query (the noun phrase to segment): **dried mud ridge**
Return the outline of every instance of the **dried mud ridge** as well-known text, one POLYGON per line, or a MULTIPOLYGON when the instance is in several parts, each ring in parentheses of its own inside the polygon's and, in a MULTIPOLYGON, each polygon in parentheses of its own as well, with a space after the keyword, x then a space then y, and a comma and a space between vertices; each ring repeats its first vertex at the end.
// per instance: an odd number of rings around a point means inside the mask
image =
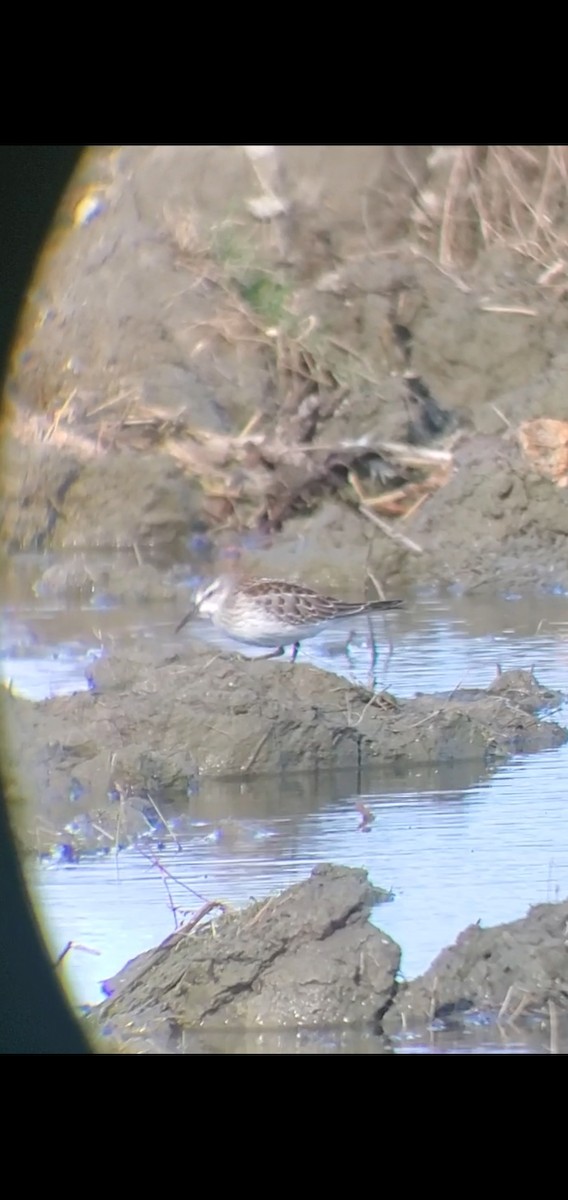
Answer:
POLYGON ((514 753, 534 752, 564 744, 568 733, 555 722, 537 715, 560 705, 561 694, 541 686, 530 671, 500 672, 487 690, 459 688, 448 694, 420 695, 406 701, 364 689, 308 665, 244 660, 235 655, 211 653, 211 648, 187 642, 182 654, 166 658, 152 643, 110 655, 93 664, 89 691, 34 703, 7 695, 4 710, 8 736, 5 786, 14 803, 16 822, 24 846, 49 852, 63 838, 72 858, 98 848, 115 842, 119 799, 121 839, 134 840, 148 826, 143 815, 149 797, 161 807, 171 802, 187 811, 188 798, 209 780, 348 768, 357 772, 384 764, 472 762, 487 770, 514 753), (19 803, 22 779, 37 799, 30 829, 26 827, 26 808, 19 803), (71 822, 76 833, 61 833, 71 822))
POLYGON ((364 870, 324 864, 316 867, 307 880, 238 913, 225 913, 210 927, 178 929, 157 948, 134 959, 105 986, 110 998, 89 1014, 88 1023, 93 1035, 109 1048, 125 1046, 133 1050, 208 1051, 226 1048, 226 1031, 238 1033, 232 1048, 246 1048, 248 1035, 281 1030, 369 1028, 377 1039, 377 1050, 389 1051, 388 1036, 410 1028, 447 1023, 475 1013, 494 1020, 519 1019, 521 1015, 550 1014, 551 1005, 568 1012, 567 902, 534 907, 524 919, 490 929, 471 926, 412 985, 399 984, 400 947, 369 920, 372 906, 389 897, 371 886, 364 870))

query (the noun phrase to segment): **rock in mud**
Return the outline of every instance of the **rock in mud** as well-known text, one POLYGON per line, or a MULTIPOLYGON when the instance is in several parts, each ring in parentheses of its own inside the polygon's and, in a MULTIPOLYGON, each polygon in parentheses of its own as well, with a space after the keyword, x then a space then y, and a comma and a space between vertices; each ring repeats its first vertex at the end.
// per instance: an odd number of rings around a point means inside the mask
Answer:
POLYGON ((387 895, 372 887, 364 870, 324 864, 315 868, 309 879, 238 913, 226 914, 211 927, 176 931, 157 948, 130 962, 123 971, 106 985, 114 994, 96 1010, 99 1025, 117 1036, 138 1033, 146 1023, 167 1023, 174 1030, 238 1027, 251 1029, 359 1025, 376 1025, 394 995, 401 951, 394 941, 368 921, 372 906, 387 895))

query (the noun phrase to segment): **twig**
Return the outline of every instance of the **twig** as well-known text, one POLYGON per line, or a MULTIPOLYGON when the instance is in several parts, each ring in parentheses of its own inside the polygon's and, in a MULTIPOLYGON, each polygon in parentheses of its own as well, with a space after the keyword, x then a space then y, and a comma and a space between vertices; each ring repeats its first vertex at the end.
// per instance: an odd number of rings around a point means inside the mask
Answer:
POLYGON ((79 950, 92 955, 99 956, 101 952, 98 950, 80 943, 71 940, 66 945, 63 950, 58 956, 54 964, 54 968, 57 968, 71 950, 79 950))
POLYGON ((552 999, 548 999, 548 1004, 550 1024, 550 1037, 549 1054, 559 1054, 558 1024, 558 1013, 557 1008, 552 999))
POLYGON ((115 871, 117 882, 121 881, 120 880, 119 851, 119 840, 121 819, 123 810, 124 800, 124 795, 121 793, 117 813, 115 837, 115 871))
POLYGON ((385 453, 391 453, 402 465, 415 466, 421 466, 428 463, 453 464, 453 454, 448 450, 439 450, 428 448, 413 447, 406 443, 386 441, 378 441, 375 446, 370 447, 385 453))
POLYGON ((96 406, 88 411, 87 415, 89 419, 112 406, 125 400, 136 398, 137 395, 136 388, 130 387, 120 391, 115 395, 96 406))
MULTIPOLYGON (((329 337, 325 340, 331 345, 334 346, 346 354, 358 360, 364 366, 365 370, 369 372, 369 376, 361 375, 361 378, 374 385, 377 386, 379 382, 378 378, 373 373, 372 367, 364 357, 350 346, 333 337, 329 337)), ((378 399, 384 400, 384 396, 377 392, 378 399)))
POLYGON ((236 440, 241 441, 247 439, 261 421, 263 415, 261 411, 257 409, 246 424, 239 434, 236 440))
POLYGON ((423 252, 421 248, 411 243, 408 248, 413 256, 421 258, 437 270, 441 274, 452 282, 456 287, 460 291, 464 294, 472 294, 473 288, 467 284, 454 272, 445 268, 437 261, 423 252))
POLYGON ((47 442, 52 438, 53 434, 57 432, 59 424, 65 412, 77 394, 77 388, 74 387, 61 407, 56 413, 53 420, 46 433, 44 440, 47 442))
POLYGON ((179 931, 184 933, 191 932, 202 919, 206 915, 215 908, 219 908, 224 912, 228 909, 224 903, 217 900, 213 900, 205 902, 202 907, 188 922, 184 922, 179 931))
POLYGON ((519 306, 484 305, 483 305, 479 306, 480 311, 491 313, 495 313, 517 315, 534 316, 538 315, 537 310, 530 308, 519 306))
POLYGON ((415 554, 421 555, 425 552, 417 543, 408 538, 404 535, 394 530, 385 522, 365 506, 361 504, 358 511, 374 524, 388 537, 395 542, 400 544, 415 554))
POLYGON ((112 842, 116 842, 116 834, 112 834, 107 831, 100 825, 94 821, 91 822, 93 829, 100 833, 110 841, 112 842))
POLYGON ((220 651, 209 659, 204 665, 203 671, 207 670, 213 663, 223 656, 223 651, 220 651))
POLYGON ((373 627, 370 614, 367 614, 367 620, 370 643, 370 652, 371 656, 369 669, 368 682, 369 690, 374 686, 377 660, 377 650, 374 635, 373 627))
POLYGON ((183 880, 175 876, 162 864, 157 856, 146 851, 139 845, 135 849, 156 868, 163 877, 166 877, 176 884, 196 897, 203 902, 210 902, 203 895, 193 888, 183 880))
POLYGON ((382 601, 385 600, 385 596, 384 591, 380 583, 375 576, 367 566, 367 575, 370 579, 374 586, 377 593, 378 599, 382 601))
MULTIPOLYGON (((282 443, 282 450, 287 453, 292 452, 307 454, 318 452, 337 452, 343 450, 357 450, 363 453, 375 452, 394 456, 401 465, 421 467, 428 463, 451 464, 454 457, 449 449, 442 450, 414 447, 406 443, 383 441, 370 433, 358 439, 346 438, 335 442, 291 443, 282 443)), ((252 443, 263 446, 268 440, 266 433, 251 436, 252 443)), ((462 430, 457 430, 451 440, 453 444, 462 434, 462 430)), ((231 438, 225 438, 225 442, 231 442, 231 438)))
POLYGON ((514 984, 511 984, 508 989, 504 999, 497 1015, 498 1022, 504 1018, 509 1006, 510 1001, 512 997, 514 990, 514 984))
POLYGON ((432 987, 429 1007, 428 1018, 429 1022, 432 1022, 435 1014, 437 998, 438 982, 438 975, 434 979, 432 987))
POLYGON ((407 726, 408 730, 415 729, 425 724, 429 721, 435 722, 434 721, 437 717, 441 715, 444 710, 440 708, 429 714, 425 717, 407 726))
POLYGON ((497 405, 493 404, 491 406, 497 415, 504 423, 509 429, 512 428, 512 424, 509 420, 498 407, 497 405))
POLYGON ((383 690, 382 694, 386 692, 386 684, 389 665, 394 652, 394 644, 390 637, 387 646, 387 653, 385 657, 382 675, 383 679, 383 690))
POLYGON ((447 698, 448 702, 452 701, 455 697, 457 693, 462 687, 464 681, 462 677, 449 694, 447 698))
POLYGON ((177 931, 180 923, 178 920, 178 907, 174 902, 172 894, 166 874, 162 873, 162 878, 167 894, 170 908, 174 921, 174 926, 177 931))
POLYGON ((452 233, 455 227, 454 214, 456 205, 463 188, 468 169, 469 146, 463 146, 458 148, 453 162, 451 166, 447 185, 444 194, 443 208, 440 229, 438 250, 439 262, 444 268, 451 268, 454 264, 454 257, 452 251, 452 233))
POLYGON ((539 276, 536 283, 541 286, 547 286, 551 283, 561 274, 566 271, 567 263, 560 258, 556 263, 543 271, 539 276))
POLYGON ((422 505, 429 497, 429 492, 425 492, 420 496, 418 497, 414 503, 406 512, 402 514, 401 519, 402 521, 409 519, 422 505))
POLYGON ((262 736, 251 754, 250 754, 248 759, 242 764, 240 769, 242 773, 248 771, 255 761, 257 757, 267 740, 272 730, 268 729, 262 736))
POLYGON ((521 998, 521 999, 511 1015, 509 1023, 514 1024, 515 1020, 519 1018, 531 1001, 531 993, 527 991, 521 998))
POLYGON ((376 693, 372 692, 368 700, 356 720, 351 720, 351 713, 348 694, 346 698, 348 702, 348 728, 355 728, 359 726, 371 706, 376 704, 378 697, 376 693))
POLYGON ((171 828, 168 822, 163 815, 157 803, 148 792, 148 798, 164 827, 176 845, 180 852, 182 849, 182 845, 171 828))
POLYGON ((273 903, 276 897, 270 896, 266 901, 260 908, 253 918, 248 922, 247 929, 250 929, 260 918, 268 909, 273 903))
POLYGON ((350 485, 353 489, 360 503, 364 503, 368 502, 366 497, 363 491, 358 477, 354 471, 350 470, 348 473, 347 478, 350 485))

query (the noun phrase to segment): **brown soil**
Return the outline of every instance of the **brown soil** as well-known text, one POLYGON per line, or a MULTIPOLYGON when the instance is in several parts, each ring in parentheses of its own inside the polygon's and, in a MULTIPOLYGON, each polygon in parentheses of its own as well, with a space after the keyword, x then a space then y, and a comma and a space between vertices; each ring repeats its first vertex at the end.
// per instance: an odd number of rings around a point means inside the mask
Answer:
MULTIPOLYGON (((390 588, 419 579, 496 587, 527 581, 568 585, 567 493, 523 455, 516 435, 521 422, 534 418, 564 418, 567 375, 568 288, 561 266, 562 227, 544 236, 556 211, 561 148, 494 148, 370 147, 282 147, 262 159, 249 147, 160 147, 94 152, 75 181, 25 311, 9 388, 13 416, 5 443, 2 537, 11 548, 132 546, 182 554, 187 533, 207 526, 219 546, 241 529, 264 529, 270 570, 288 571, 292 546, 302 546, 293 571, 324 587, 361 579, 368 563, 390 588), (414 462, 387 447, 393 443, 446 451, 441 464, 414 462), (261 221, 251 215, 274 194, 282 201, 280 215, 261 221), (386 534, 358 510, 363 498, 387 521, 386 534), (333 507, 333 522, 318 524, 322 500, 333 507), (521 182, 526 194, 526 211, 517 211, 521 182), (517 194, 506 192, 505 178, 516 180, 517 194), (520 237, 530 213, 540 218, 520 237), (405 493, 382 508, 384 495, 405 493), (86 202, 100 205, 87 220, 86 202)), ((263 555, 255 552, 247 565, 263 570, 263 555)))

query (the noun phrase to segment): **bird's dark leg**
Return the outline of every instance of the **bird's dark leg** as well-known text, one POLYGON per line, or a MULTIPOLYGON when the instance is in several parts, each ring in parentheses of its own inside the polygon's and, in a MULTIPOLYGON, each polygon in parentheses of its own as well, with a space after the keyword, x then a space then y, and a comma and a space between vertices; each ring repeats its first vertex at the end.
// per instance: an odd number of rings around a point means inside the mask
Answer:
MULTIPOLYGON (((282 656, 285 652, 286 647, 281 646, 263 655, 255 655, 253 660, 262 661, 282 656)), ((295 642, 292 649, 291 663, 295 662, 300 646, 300 642, 295 642)), ((247 661, 253 661, 246 656, 240 656, 247 659, 247 661)))
POLYGON ((257 661, 269 659, 276 657, 283 656, 285 648, 282 646, 264 655, 253 656, 257 659, 257 661))

